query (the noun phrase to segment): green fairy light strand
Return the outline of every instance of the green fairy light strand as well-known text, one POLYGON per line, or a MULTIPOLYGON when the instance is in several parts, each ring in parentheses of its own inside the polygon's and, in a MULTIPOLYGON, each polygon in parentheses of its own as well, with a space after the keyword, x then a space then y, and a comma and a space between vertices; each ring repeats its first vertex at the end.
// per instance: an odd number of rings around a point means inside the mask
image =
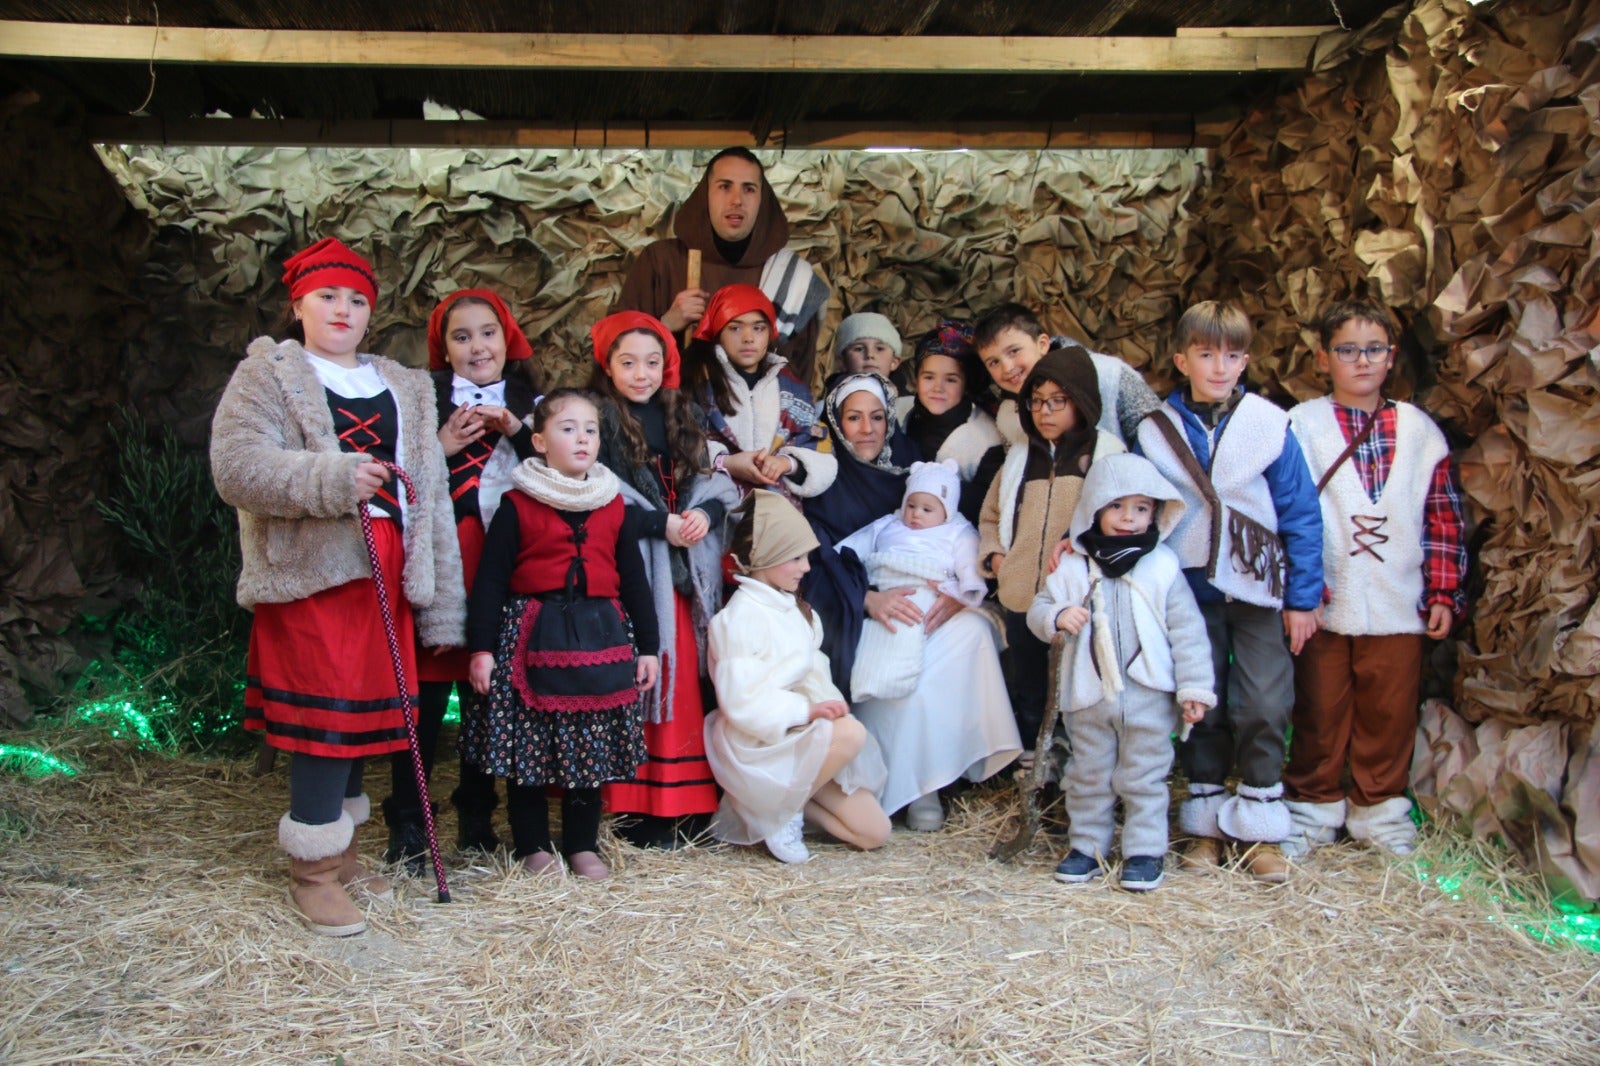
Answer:
MULTIPOLYGON (((1534 939, 1553 946, 1570 945, 1600 953, 1600 914, 1594 904, 1568 896, 1560 896, 1548 901, 1549 911, 1543 901, 1530 899, 1514 890, 1503 895, 1469 877, 1428 872, 1428 862, 1419 862, 1417 872, 1419 881, 1433 886, 1454 901, 1464 901, 1479 906, 1493 905, 1517 912, 1504 918, 1507 924, 1514 924, 1534 939)), ((1497 923, 1502 920, 1499 915, 1489 914, 1486 920, 1497 923)))
MULTIPOLYGON (((129 699, 124 698, 91 702, 79 705, 72 714, 77 721, 102 726, 115 738, 134 741, 140 748, 153 749, 162 747, 158 740, 149 715, 142 711, 129 699)), ((171 705, 163 706, 169 701, 157 701, 151 711, 158 713, 172 713, 171 705)))
POLYGON ((53 775, 76 776, 78 772, 72 765, 57 757, 35 748, 0 743, 0 768, 17 772, 29 777, 41 778, 53 775))

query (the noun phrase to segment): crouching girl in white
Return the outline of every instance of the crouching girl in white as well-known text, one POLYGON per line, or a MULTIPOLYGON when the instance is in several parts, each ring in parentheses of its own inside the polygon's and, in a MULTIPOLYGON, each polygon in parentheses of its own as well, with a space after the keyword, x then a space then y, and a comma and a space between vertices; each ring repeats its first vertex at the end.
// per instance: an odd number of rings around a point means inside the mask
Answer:
MULTIPOLYGON (((860 529, 837 545, 838 552, 851 551, 861 560, 873 589, 912 588, 910 598, 925 616, 942 592, 969 608, 980 605, 988 589, 978 570, 978 532, 957 510, 961 488, 959 468, 954 459, 941 462, 918 462, 911 465, 901 509, 860 529)), ((900 699, 911 694, 921 676, 926 636, 922 622, 896 625, 868 618, 864 623, 851 674, 852 699, 900 699)))
POLYGON ((1115 803, 1119 798, 1124 806, 1122 888, 1145 892, 1161 884, 1168 841, 1168 776, 1174 756, 1171 734, 1177 723, 1175 696, 1187 723, 1197 722, 1216 701, 1209 646, 1203 621, 1176 554, 1158 541, 1176 526, 1186 506, 1148 460, 1128 453, 1099 457, 1089 469, 1069 528, 1074 554, 1063 558, 1028 612, 1028 625, 1041 640, 1050 641, 1059 629, 1073 639, 1064 652, 1059 698, 1073 752, 1065 777, 1065 802, 1071 825, 1071 849, 1055 871, 1058 881, 1081 884, 1101 875, 1113 841, 1115 803))
POLYGON ((857 720, 832 681, 827 657, 821 651, 822 625, 796 592, 818 540, 798 510, 774 492, 757 490, 737 510, 729 548, 737 566, 739 588, 711 622, 708 659, 720 707, 706 718, 706 755, 724 794, 711 829, 719 840, 741 844, 763 842, 776 858, 794 864, 810 858, 801 836, 806 817, 833 836, 859 849, 874 849, 886 843, 891 827, 874 794, 884 785, 886 771, 877 744, 857 720))

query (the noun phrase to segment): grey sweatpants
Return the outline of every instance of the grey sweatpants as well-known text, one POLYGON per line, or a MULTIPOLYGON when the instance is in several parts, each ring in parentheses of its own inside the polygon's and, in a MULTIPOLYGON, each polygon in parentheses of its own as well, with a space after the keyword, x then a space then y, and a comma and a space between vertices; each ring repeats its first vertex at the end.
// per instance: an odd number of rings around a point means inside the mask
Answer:
POLYGON ((1090 856, 1108 856, 1112 848, 1115 802, 1120 798, 1125 808, 1121 850, 1124 857, 1165 855, 1168 844, 1169 775, 1174 755, 1171 737, 1179 718, 1172 693, 1150 690, 1128 679, 1121 695, 1064 716, 1073 751, 1064 778, 1064 800, 1070 819, 1070 847, 1090 856))

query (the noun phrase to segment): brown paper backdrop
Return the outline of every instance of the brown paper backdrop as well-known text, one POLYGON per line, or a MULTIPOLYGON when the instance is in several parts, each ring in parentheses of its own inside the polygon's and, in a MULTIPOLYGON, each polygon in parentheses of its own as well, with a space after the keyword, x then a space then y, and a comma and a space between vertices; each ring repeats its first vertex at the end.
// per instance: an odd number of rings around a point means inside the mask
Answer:
POLYGON ((1320 392, 1311 357, 1315 339, 1299 325, 1329 298, 1358 292, 1386 302, 1412 323, 1413 343, 1431 357, 1406 360, 1398 393, 1420 387, 1418 397, 1460 442, 1463 483, 1480 528, 1474 562, 1481 585, 1460 641, 1454 708, 1431 702, 1419 738, 1416 778, 1426 801, 1466 816, 1478 833, 1503 837, 1530 862, 1600 898, 1600 732, 1600 545, 1600 300, 1596 300, 1600 257, 1600 4, 1588 1, 1505 3, 1481 13, 1463 0, 1426 0, 1408 11, 1404 5, 1362 39, 1324 53, 1318 74, 1227 128, 1191 258, 1191 296, 1228 295, 1244 300, 1262 327, 1251 374, 1300 398, 1320 392))

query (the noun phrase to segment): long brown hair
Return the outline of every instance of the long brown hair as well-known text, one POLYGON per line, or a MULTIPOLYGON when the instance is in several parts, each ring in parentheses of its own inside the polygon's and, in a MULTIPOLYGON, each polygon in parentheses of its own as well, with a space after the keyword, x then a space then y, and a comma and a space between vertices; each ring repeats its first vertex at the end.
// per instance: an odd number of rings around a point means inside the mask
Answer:
POLYGON ((733 395, 727 375, 736 371, 725 369, 715 354, 715 341, 695 339, 688 344, 682 354, 682 375, 684 391, 697 398, 709 390, 711 404, 727 418, 733 415, 739 410, 739 400, 733 395))
MULTIPOLYGON (((668 451, 673 464, 673 478, 683 484, 708 470, 709 458, 706 436, 697 419, 692 401, 681 390, 662 387, 657 392, 664 412, 668 451)), ((617 348, 615 344, 607 353, 605 366, 596 363, 587 387, 615 411, 623 439, 625 459, 634 466, 649 465, 653 458, 641 426, 616 388, 609 371, 610 358, 617 348)), ((618 341, 633 332, 656 337, 649 329, 635 329, 619 334, 618 341)))

